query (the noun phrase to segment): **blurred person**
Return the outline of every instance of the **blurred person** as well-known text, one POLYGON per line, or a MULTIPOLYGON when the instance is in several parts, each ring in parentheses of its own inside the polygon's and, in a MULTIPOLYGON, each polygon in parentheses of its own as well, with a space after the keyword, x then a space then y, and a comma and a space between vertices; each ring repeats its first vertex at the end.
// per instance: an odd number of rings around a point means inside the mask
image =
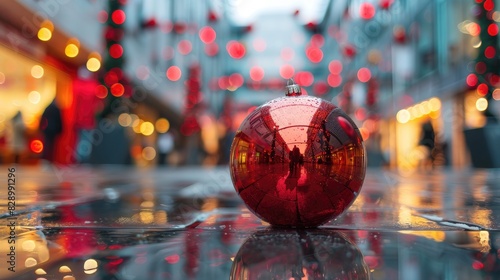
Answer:
POLYGON ((434 129, 430 120, 426 120, 422 125, 421 130, 421 136, 419 142, 419 147, 423 148, 424 152, 424 157, 423 155, 422 163, 423 167, 432 167, 433 163, 433 153, 435 146, 435 133, 434 129))
POLYGON ((158 153, 158 160, 157 164, 160 166, 166 165, 167 163, 167 158, 171 151, 173 150, 174 146, 174 138, 172 134, 168 132, 166 133, 162 133, 158 135, 157 143, 158 153))
POLYGON ((25 152, 26 148, 26 128, 23 119, 22 114, 19 110, 14 116, 11 121, 10 133, 9 134, 10 138, 8 142, 9 144, 9 148, 13 154, 15 163, 20 163, 21 157, 24 152, 25 152))
POLYGON ((54 99, 45 109, 41 117, 39 127, 43 135, 43 141, 44 147, 42 155, 42 159, 44 159, 50 162, 54 161, 56 152, 55 147, 60 134, 62 133, 63 127, 62 121, 61 112, 54 99))

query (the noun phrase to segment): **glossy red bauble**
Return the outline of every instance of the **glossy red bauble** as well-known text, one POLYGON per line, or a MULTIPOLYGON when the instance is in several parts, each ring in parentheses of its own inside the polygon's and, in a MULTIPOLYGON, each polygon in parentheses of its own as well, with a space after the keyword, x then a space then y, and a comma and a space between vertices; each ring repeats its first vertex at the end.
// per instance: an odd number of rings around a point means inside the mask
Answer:
POLYGON ((230 165, 231 175, 235 189, 250 210, 263 220, 275 226, 304 227, 313 227, 321 225, 343 213, 353 202, 359 193, 365 176, 366 166, 365 152, 361 136, 358 129, 350 117, 332 103, 316 97, 301 95, 299 86, 290 81, 287 87, 287 96, 275 99, 259 107, 247 116, 237 132, 231 148, 230 157, 230 165))

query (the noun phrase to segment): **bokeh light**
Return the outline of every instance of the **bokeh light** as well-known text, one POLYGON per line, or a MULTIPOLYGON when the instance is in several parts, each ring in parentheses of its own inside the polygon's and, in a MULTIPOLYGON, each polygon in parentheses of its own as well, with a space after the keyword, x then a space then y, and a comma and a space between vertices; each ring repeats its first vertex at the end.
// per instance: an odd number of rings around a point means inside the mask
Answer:
POLYGON ((49 41, 52 37, 52 31, 49 29, 45 27, 41 27, 43 28, 40 28, 37 34, 37 37, 42 41, 49 41))
POLYGON ((142 157, 146 160, 150 161, 154 159, 156 156, 156 150, 152 147, 145 147, 142 151, 142 157))
POLYGON ((411 120, 410 119, 411 116, 409 111, 405 109, 401 110, 397 113, 396 118, 398 122, 404 124, 411 120))
POLYGON ((488 92, 489 88, 487 84, 483 83, 482 83, 480 84, 479 84, 476 90, 477 94, 482 95, 480 96, 485 96, 488 92))
POLYGON ((240 59, 244 57, 246 53, 246 49, 244 45, 241 43, 237 41, 232 40, 227 43, 226 48, 230 56, 231 57, 235 59, 240 59))
POLYGON ((139 129, 140 133, 141 133, 146 136, 152 135, 155 129, 154 125, 150 122, 147 121, 143 122, 142 122, 139 129))
POLYGON ((476 109, 479 111, 485 111, 488 107, 488 102, 486 98, 482 97, 480 98, 478 98, 476 102, 476 109))
POLYGON ((280 72, 280 76, 285 79, 288 79, 293 77, 295 70, 293 66, 287 64, 282 66, 281 65, 280 72))
POLYGON ((328 68, 331 74, 335 74, 337 75, 341 73, 343 68, 343 66, 341 62, 337 60, 333 60, 329 63, 328 68))
POLYGON ((360 68, 357 73, 357 77, 359 81, 364 83, 368 82, 371 78, 371 72, 368 68, 362 67, 364 68, 360 68))
POLYGON ((321 49, 316 47, 311 47, 313 46, 306 48, 306 55, 309 60, 314 63, 320 63, 323 58, 323 53, 321 49))
POLYGON ((44 68, 42 66, 38 65, 34 65, 31 69, 31 73, 32 77, 36 78, 38 79, 43 77, 44 73, 44 68))
POLYGON ((118 97, 122 96, 123 95, 125 90, 123 85, 120 83, 116 83, 112 85, 110 89, 112 95, 118 97))
POLYGON ((339 75, 333 74, 329 74, 327 80, 329 86, 333 87, 337 87, 341 85, 342 81, 342 77, 339 75))
POLYGON ((170 127, 170 122, 166 119, 164 118, 160 118, 156 121, 155 125, 156 131, 159 133, 165 133, 169 131, 170 127))
POLYGON ((192 45, 190 41, 188 40, 181 40, 178 45, 178 50, 180 54, 185 55, 189 54, 192 50, 192 45))
POLYGON ((199 37, 202 42, 206 44, 209 44, 215 41, 216 37, 216 33, 214 29, 213 28, 209 26, 204 26, 206 27, 201 28, 199 32, 199 37))
POLYGON ((44 147, 43 142, 41 140, 35 139, 30 142, 30 150, 33 152, 38 154, 42 152, 44 147))
POLYGON ((255 81, 261 81, 264 77, 264 71, 261 67, 257 66, 253 66, 250 70, 250 78, 255 81))
POLYGON ((129 113, 123 113, 119 115, 118 120, 119 124, 124 127, 130 126, 132 123, 132 119, 129 113))
POLYGON ((111 57, 116 59, 121 57, 123 54, 123 47, 119 44, 112 44, 109 49, 109 53, 111 57))
POLYGON ((473 87, 477 85, 478 79, 476 75, 474 74, 469 74, 466 79, 466 82, 468 86, 473 87))
POLYGON ((359 9, 360 17, 363 19, 368 20, 373 18, 375 14, 376 10, 373 4, 367 2, 360 4, 360 11, 359 9))
POLYGON ((113 12, 111 16, 112 20, 114 23, 119 25, 124 23, 126 19, 126 15, 124 11, 119 9, 113 12))
POLYGON ((100 69, 101 65, 101 63, 99 59, 95 57, 90 57, 87 61, 86 66, 89 71, 94 72, 98 71, 100 69))
POLYGON ((28 95, 28 100, 33 104, 38 104, 41 98, 41 96, 39 92, 37 91, 31 91, 28 95))
POLYGON ((172 66, 168 68, 166 72, 166 76, 169 80, 174 81, 178 81, 181 77, 182 73, 179 67, 177 66, 172 66))
POLYGON ((108 89, 103 85, 98 85, 96 88, 95 94, 98 98, 102 99, 106 98, 108 93, 108 89))

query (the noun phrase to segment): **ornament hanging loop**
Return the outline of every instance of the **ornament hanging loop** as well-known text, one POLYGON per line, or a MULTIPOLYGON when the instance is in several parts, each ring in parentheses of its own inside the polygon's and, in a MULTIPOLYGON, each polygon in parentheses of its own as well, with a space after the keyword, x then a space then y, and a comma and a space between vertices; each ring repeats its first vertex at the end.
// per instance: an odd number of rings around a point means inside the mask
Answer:
POLYGON ((285 92, 286 96, 299 96, 303 93, 301 93, 301 89, 299 85, 295 83, 293 79, 291 77, 287 82, 286 90, 285 92))

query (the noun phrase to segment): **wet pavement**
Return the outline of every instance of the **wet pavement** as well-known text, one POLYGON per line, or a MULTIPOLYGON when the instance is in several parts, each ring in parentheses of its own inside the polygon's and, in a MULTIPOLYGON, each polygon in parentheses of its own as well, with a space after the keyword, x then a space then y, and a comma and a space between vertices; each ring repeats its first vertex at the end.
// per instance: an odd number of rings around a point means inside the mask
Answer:
POLYGON ((6 182, 0 192, 0 264, 0 279, 288 279, 500 279, 500 170, 436 170, 428 172, 403 173, 379 169, 368 169, 362 191, 352 206, 341 216, 317 229, 296 230, 271 228, 248 211, 232 186, 228 168, 139 169, 107 166, 96 168, 17 167, 15 173, 15 209, 12 213, 8 207, 8 166, 2 166, 0 177, 6 182), (14 234, 8 225, 15 221, 14 234))

